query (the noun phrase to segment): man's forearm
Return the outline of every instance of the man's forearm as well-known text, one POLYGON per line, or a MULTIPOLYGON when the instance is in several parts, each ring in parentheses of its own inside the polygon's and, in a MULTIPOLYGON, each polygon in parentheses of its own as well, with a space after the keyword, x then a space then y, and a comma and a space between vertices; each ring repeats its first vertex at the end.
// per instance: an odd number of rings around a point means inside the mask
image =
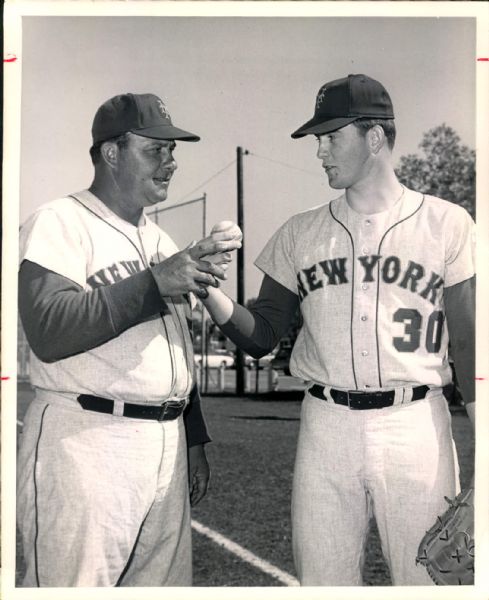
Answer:
POLYGON ((473 423, 475 395, 475 277, 461 283, 445 289, 444 295, 451 354, 454 362, 457 379, 469 417, 473 423))
POLYGON ((202 301, 215 323, 220 326, 230 320, 234 309, 234 305, 232 300, 218 288, 208 287, 208 297, 202 300, 202 301))
POLYGON ((203 302, 211 315, 224 334, 239 347, 255 358, 260 358, 272 350, 278 343, 286 331, 299 305, 298 296, 269 277, 265 276, 257 299, 250 311, 234 302, 218 289, 209 289, 209 295, 203 302))
POLYGON ((211 441, 201 408, 201 402, 200 393, 197 384, 194 384, 189 397, 189 402, 184 412, 183 418, 187 437, 187 444, 189 448, 195 446, 204 444, 211 441))
POLYGON ((72 281, 29 261, 24 261, 19 272, 19 309, 26 336, 35 354, 45 362, 53 362, 91 349, 115 337, 130 327, 163 310, 165 306, 151 273, 147 270, 109 286, 104 286, 88 292, 72 281))
POLYGON ((209 288, 207 298, 203 302, 214 321, 220 328, 223 333, 240 348, 252 356, 258 358, 266 354, 274 347, 266 344, 257 330, 257 325, 255 316, 247 309, 235 303, 219 289, 209 288))

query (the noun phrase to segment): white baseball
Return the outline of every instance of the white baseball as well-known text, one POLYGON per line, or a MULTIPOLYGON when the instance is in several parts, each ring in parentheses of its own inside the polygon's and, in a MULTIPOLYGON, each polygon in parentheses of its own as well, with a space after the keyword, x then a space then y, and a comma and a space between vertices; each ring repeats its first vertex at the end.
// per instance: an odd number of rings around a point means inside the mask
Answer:
POLYGON ((235 223, 231 221, 221 221, 213 226, 211 232, 211 233, 215 233, 224 231, 235 226, 235 223))
POLYGON ((231 221, 221 221, 213 226, 211 231, 211 235, 218 233, 227 232, 232 233, 234 238, 240 238, 242 235, 241 230, 238 225, 231 221))

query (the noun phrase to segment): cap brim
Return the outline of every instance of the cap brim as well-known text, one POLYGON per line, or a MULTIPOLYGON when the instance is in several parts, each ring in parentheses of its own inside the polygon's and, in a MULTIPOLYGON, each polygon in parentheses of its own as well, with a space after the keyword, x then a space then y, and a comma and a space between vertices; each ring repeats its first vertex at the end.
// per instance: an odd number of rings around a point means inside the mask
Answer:
POLYGON ((155 127, 136 129, 132 129, 131 132, 148 138, 167 140, 179 140, 193 142, 199 141, 200 137, 190 132, 178 128, 171 125, 161 125, 155 127))
POLYGON ((345 126, 357 120, 360 117, 340 117, 332 119, 318 122, 316 118, 311 119, 290 135, 293 138, 300 138, 310 134, 319 135, 332 132, 345 126))

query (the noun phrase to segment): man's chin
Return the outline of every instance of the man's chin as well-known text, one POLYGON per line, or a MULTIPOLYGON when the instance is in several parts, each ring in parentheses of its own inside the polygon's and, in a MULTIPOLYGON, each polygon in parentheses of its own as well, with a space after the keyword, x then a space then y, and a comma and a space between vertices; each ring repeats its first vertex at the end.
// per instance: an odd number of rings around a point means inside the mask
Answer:
POLYGON ((335 189, 344 189, 344 187, 337 179, 328 177, 328 183, 330 188, 335 189))
POLYGON ((166 192, 162 192, 148 198, 148 206, 153 206, 159 203, 166 201, 168 197, 168 193, 166 192))

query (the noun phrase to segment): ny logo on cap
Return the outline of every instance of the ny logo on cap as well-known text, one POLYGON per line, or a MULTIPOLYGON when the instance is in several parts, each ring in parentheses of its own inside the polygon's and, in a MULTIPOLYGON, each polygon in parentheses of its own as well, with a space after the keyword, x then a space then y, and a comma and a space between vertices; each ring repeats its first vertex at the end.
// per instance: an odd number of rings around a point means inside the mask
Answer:
POLYGON ((162 116, 171 121, 171 118, 169 113, 165 105, 161 99, 158 99, 157 101, 157 105, 161 112, 162 116))
POLYGON ((316 103, 316 110, 317 110, 324 100, 325 94, 327 90, 327 84, 325 84, 319 91, 317 96, 316 103))

